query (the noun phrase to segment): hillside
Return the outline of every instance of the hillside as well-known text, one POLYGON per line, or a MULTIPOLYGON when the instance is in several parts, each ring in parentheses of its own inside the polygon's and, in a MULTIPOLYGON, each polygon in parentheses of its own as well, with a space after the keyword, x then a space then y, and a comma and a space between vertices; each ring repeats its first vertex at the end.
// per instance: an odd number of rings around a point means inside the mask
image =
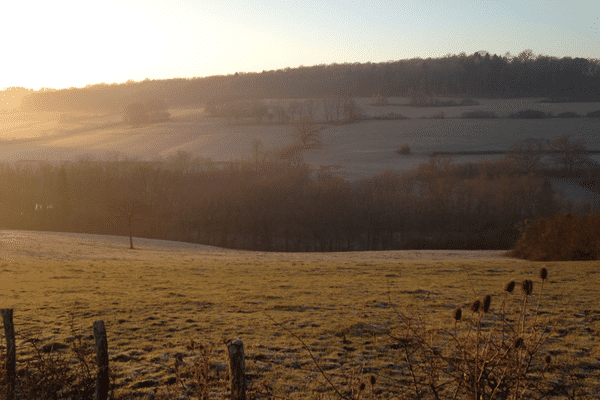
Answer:
MULTIPOLYGON (((540 99, 477 99, 480 105, 453 107, 409 107, 410 98, 390 98, 390 106, 373 106, 373 98, 357 98, 356 102, 364 117, 372 118, 392 113, 404 115, 409 120, 374 121, 337 125, 326 124, 322 108, 317 109, 315 117, 320 126, 324 147, 304 152, 304 157, 316 170, 321 166, 332 166, 335 174, 353 180, 372 176, 387 170, 400 172, 409 170, 428 160, 431 154, 438 151, 468 151, 505 150, 517 141, 527 138, 551 138, 563 135, 573 135, 574 140, 582 139, 589 149, 600 149, 600 119, 583 118, 534 120, 501 118, 493 119, 460 119, 461 113, 475 111, 494 111, 500 118, 525 109, 535 109, 556 114, 572 111, 582 115, 600 109, 600 103, 539 103, 540 99), (399 157, 394 151, 403 143, 411 146, 413 157, 399 157), (441 113, 445 114, 443 119, 431 119, 441 113)), ((202 158, 225 162, 251 156, 253 140, 260 139, 265 150, 283 147, 291 143, 292 126, 266 122, 258 124, 252 119, 244 119, 239 124, 223 118, 208 118, 203 108, 170 108, 171 118, 168 122, 134 128, 121 123, 121 114, 50 113, 34 114, 20 114, 2 124, 0 160, 45 160, 49 161, 74 160, 88 155, 102 160, 119 153, 124 156, 146 161, 183 151, 202 158)), ((455 162, 475 162, 485 157, 454 157, 455 162)))
MULTIPOLYGON (((599 374, 597 341, 600 330, 593 276, 598 272, 594 262, 541 264, 503 258, 500 251, 407 251, 295 254, 238 251, 174 242, 134 239, 137 250, 127 250, 127 238, 92 235, 49 233, 1 230, 0 245, 3 308, 13 308, 17 339, 18 371, 29 359, 31 372, 38 357, 71 357, 69 346, 80 333, 85 347, 90 341, 92 323, 100 318, 106 323, 111 369, 115 379, 115 398, 123 399, 146 395, 151 391, 166 394, 168 390, 182 390, 180 385, 174 386, 176 357, 181 359, 179 374, 185 385, 193 384, 193 364, 205 354, 211 370, 209 384, 214 396, 220 396, 227 386, 224 338, 239 337, 244 341, 251 393, 264 394, 267 386, 278 397, 330 391, 301 343, 272 321, 270 317, 302 337, 337 386, 350 389, 350 375, 363 382, 375 374, 380 398, 390 398, 401 393, 411 396, 407 366, 396 338, 406 329, 397 312, 420 318, 433 328, 453 328, 452 310, 458 306, 467 308, 473 298, 492 293, 492 311, 498 313, 505 283, 511 280, 534 279, 540 265, 547 266, 550 275, 541 298, 530 300, 531 308, 541 299, 541 317, 549 326, 548 341, 539 357, 552 353, 552 376, 564 377, 574 367, 586 372, 576 382, 578 390, 593 392, 599 374), (38 349, 53 343, 57 351, 35 355, 34 344, 38 349)), ((511 309, 522 303, 519 293, 506 299, 511 309)), ((538 297, 539 284, 534 287, 538 297)))

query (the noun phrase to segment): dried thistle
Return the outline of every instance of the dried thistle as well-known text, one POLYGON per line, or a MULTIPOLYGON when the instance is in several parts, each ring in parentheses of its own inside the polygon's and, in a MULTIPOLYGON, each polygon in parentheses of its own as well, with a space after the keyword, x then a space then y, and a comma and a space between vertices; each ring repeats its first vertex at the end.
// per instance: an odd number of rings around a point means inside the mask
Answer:
POLYGON ((514 289, 515 285, 515 282, 516 281, 512 280, 506 284, 504 288, 504 291, 508 293, 512 293, 514 289))
POLYGON ((529 296, 532 294, 533 290, 533 283, 531 280, 525 279, 527 280, 523 280, 521 284, 521 289, 524 295, 529 296))
POLYGON ((539 278, 543 281, 545 281, 546 280, 548 276, 548 272, 546 268, 542 267, 539 271, 539 278))
POLYGON ((483 300, 483 312, 486 313, 489 311, 491 303, 491 297, 490 295, 486 295, 483 300))
POLYGON ((453 317, 455 321, 460 321, 462 317, 462 309, 459 307, 457 307, 453 312, 453 317))
POLYGON ((361 384, 359 390, 359 391, 363 391, 364 390, 366 386, 364 382, 362 383, 361 384))
POLYGON ((478 299, 477 299, 471 303, 470 308, 473 313, 475 313, 479 311, 481 305, 481 301, 478 299))

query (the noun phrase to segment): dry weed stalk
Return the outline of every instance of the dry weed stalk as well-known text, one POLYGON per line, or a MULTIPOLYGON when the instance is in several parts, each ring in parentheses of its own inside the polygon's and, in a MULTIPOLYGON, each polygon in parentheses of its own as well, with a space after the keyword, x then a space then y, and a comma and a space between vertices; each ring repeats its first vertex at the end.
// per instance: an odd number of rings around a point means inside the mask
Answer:
MULTIPOLYGON (((454 329, 430 329, 419 319, 413 315, 406 315, 393 308, 405 327, 401 335, 390 335, 402 352, 402 357, 406 363, 406 373, 412 381, 411 397, 416 398, 454 399, 463 398, 478 400, 492 399, 551 398, 554 387, 548 378, 544 379, 543 372, 551 366, 552 359, 549 354, 542 354, 542 348, 553 330, 536 325, 537 318, 527 319, 529 298, 533 293, 533 282, 525 279, 521 284, 522 294, 517 322, 511 319, 506 307, 508 297, 514 290, 515 282, 511 281, 505 286, 503 299, 498 309, 492 309, 492 297, 489 295, 470 303, 471 319, 464 320, 460 306, 452 312, 454 329)), ((539 272, 542 283, 548 278, 548 271, 544 268, 539 272)), ((539 310, 538 302, 536 318, 539 310)))

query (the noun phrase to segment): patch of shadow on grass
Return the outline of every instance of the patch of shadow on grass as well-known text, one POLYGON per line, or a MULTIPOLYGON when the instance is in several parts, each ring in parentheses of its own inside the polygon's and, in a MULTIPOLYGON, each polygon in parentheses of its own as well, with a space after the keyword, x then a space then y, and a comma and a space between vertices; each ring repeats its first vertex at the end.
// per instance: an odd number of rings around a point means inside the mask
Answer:
POLYGON ((271 310, 277 311, 296 312, 303 312, 307 310, 317 310, 320 308, 316 307, 297 306, 291 305, 277 305, 270 308, 268 309, 271 310))
POLYGON ((365 336, 382 335, 387 334, 391 331, 386 328, 376 326, 371 324, 363 323, 357 323, 350 326, 342 331, 335 334, 335 336, 339 337, 350 336, 355 336, 360 337, 365 336))

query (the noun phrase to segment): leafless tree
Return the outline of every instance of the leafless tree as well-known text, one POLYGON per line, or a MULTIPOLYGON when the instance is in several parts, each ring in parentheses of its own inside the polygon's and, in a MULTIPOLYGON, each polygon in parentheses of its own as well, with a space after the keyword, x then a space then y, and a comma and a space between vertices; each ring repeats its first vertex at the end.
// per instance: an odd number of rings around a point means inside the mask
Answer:
POLYGON ((512 145, 508 150, 506 154, 507 159, 514 162, 519 169, 529 173, 540 169, 545 165, 543 161, 548 145, 547 141, 543 139, 528 138, 512 145))
POLYGON ((551 139, 549 142, 550 157, 554 160, 554 162, 568 170, 572 170, 580 166, 585 165, 590 162, 588 151, 585 147, 583 141, 579 140, 575 141, 571 141, 571 135, 564 135, 551 139))
POLYGON ((303 146, 313 146, 318 147, 321 143, 320 132, 313 119, 309 116, 305 116, 295 123, 295 128, 292 135, 297 141, 301 142, 303 146))
POLYGON ((288 105, 287 109, 288 113, 291 118, 292 121, 294 121, 296 114, 301 114, 302 112, 302 104, 297 101, 293 101, 288 104, 288 105))
POLYGON ((308 99, 304 101, 304 109, 309 117, 314 119, 314 115, 317 110, 318 110, 319 104, 319 103, 312 99, 308 99))
POLYGON ((115 200, 110 207, 112 215, 116 218, 126 222, 128 228, 130 245, 130 249, 134 249, 132 237, 133 227, 134 221, 139 220, 147 208, 146 204, 139 200, 135 199, 127 199, 123 200, 115 200))

